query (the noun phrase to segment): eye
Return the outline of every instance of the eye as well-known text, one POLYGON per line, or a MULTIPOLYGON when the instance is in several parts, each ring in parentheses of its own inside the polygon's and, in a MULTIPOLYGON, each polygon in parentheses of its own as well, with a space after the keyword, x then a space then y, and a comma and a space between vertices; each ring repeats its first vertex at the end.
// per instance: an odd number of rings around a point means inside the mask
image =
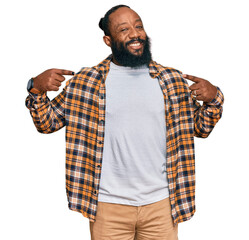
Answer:
POLYGON ((142 25, 138 25, 137 27, 136 25, 136 28, 141 29, 143 29, 143 26, 142 25))
POLYGON ((122 27, 121 32, 124 32, 128 30, 128 28, 123 28, 122 27))

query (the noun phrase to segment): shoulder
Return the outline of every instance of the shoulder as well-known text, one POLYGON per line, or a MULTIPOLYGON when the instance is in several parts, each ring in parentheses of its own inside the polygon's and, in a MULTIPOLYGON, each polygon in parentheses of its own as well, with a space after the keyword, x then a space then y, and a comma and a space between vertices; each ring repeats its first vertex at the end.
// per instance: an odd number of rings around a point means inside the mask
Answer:
POLYGON ((172 67, 164 66, 160 64, 155 61, 152 61, 152 66, 154 66, 154 68, 158 69, 156 70, 163 74, 174 74, 174 76, 179 76, 177 77, 181 76, 182 72, 179 70, 172 67))
POLYGON ((99 73, 96 68, 92 67, 82 67, 80 71, 75 74, 74 77, 67 81, 67 86, 71 88, 84 88, 84 86, 89 85, 97 85, 97 84, 101 78, 99 73))
POLYGON ((75 78, 79 80, 90 80, 92 81, 99 80, 100 76, 99 77, 100 73, 96 67, 84 67, 76 74, 75 78))
POLYGON ((109 56, 97 65, 92 67, 82 67, 80 71, 71 79, 70 78, 70 83, 86 84, 96 84, 104 77, 105 77, 109 70, 109 67, 112 55, 111 57, 111 55, 109 56))
POLYGON ((164 66, 154 61, 153 60, 153 64, 157 70, 160 74, 160 77, 163 79, 165 83, 168 88, 169 92, 175 92, 179 94, 179 93, 188 92, 188 84, 186 80, 182 77, 182 72, 176 68, 164 66))

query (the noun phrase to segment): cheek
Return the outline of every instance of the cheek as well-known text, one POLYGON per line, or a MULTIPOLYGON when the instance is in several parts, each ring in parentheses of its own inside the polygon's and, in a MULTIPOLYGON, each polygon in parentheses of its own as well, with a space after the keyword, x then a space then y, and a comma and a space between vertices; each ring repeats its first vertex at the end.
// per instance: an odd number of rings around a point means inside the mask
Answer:
POLYGON ((147 35, 145 31, 144 30, 141 34, 142 38, 145 39, 147 38, 147 35))
POLYGON ((129 31, 122 31, 124 32, 119 32, 121 33, 117 34, 116 39, 121 42, 125 42, 125 41, 129 40, 129 34, 130 36, 129 31))

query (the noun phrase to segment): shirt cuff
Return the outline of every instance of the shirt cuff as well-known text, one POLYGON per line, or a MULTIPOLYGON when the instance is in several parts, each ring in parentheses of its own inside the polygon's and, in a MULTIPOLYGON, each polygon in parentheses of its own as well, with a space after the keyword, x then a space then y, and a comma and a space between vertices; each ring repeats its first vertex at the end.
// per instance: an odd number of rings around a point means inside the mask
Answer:
POLYGON ((46 93, 47 92, 32 91, 33 89, 30 91, 29 90, 29 94, 35 102, 43 102, 43 100, 45 100, 47 96, 46 93))
POLYGON ((33 88, 28 92, 36 94, 43 94, 45 92, 42 92, 35 88, 33 88))
POLYGON ((46 92, 32 91, 33 89, 29 91, 29 95, 26 99, 26 104, 27 108, 31 110, 32 111, 33 111, 40 108, 46 103, 47 99, 47 97, 46 92))

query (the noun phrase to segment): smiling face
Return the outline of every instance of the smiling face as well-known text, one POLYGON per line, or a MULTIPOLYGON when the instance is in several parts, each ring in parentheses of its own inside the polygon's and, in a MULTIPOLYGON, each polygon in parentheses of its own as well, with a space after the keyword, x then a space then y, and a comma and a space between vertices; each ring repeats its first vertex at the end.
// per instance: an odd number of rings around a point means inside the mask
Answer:
POLYGON ((127 57, 126 62, 129 61, 133 62, 137 65, 141 65, 139 62, 143 58, 142 64, 144 64, 150 61, 151 57, 149 49, 149 42, 140 17, 136 12, 126 7, 122 7, 113 12, 109 17, 109 26, 110 36, 104 36, 104 40, 107 45, 112 48, 113 56, 113 62, 119 65, 123 65, 130 66, 123 62, 123 58, 127 57), (146 60, 144 59, 146 54, 146 60))

